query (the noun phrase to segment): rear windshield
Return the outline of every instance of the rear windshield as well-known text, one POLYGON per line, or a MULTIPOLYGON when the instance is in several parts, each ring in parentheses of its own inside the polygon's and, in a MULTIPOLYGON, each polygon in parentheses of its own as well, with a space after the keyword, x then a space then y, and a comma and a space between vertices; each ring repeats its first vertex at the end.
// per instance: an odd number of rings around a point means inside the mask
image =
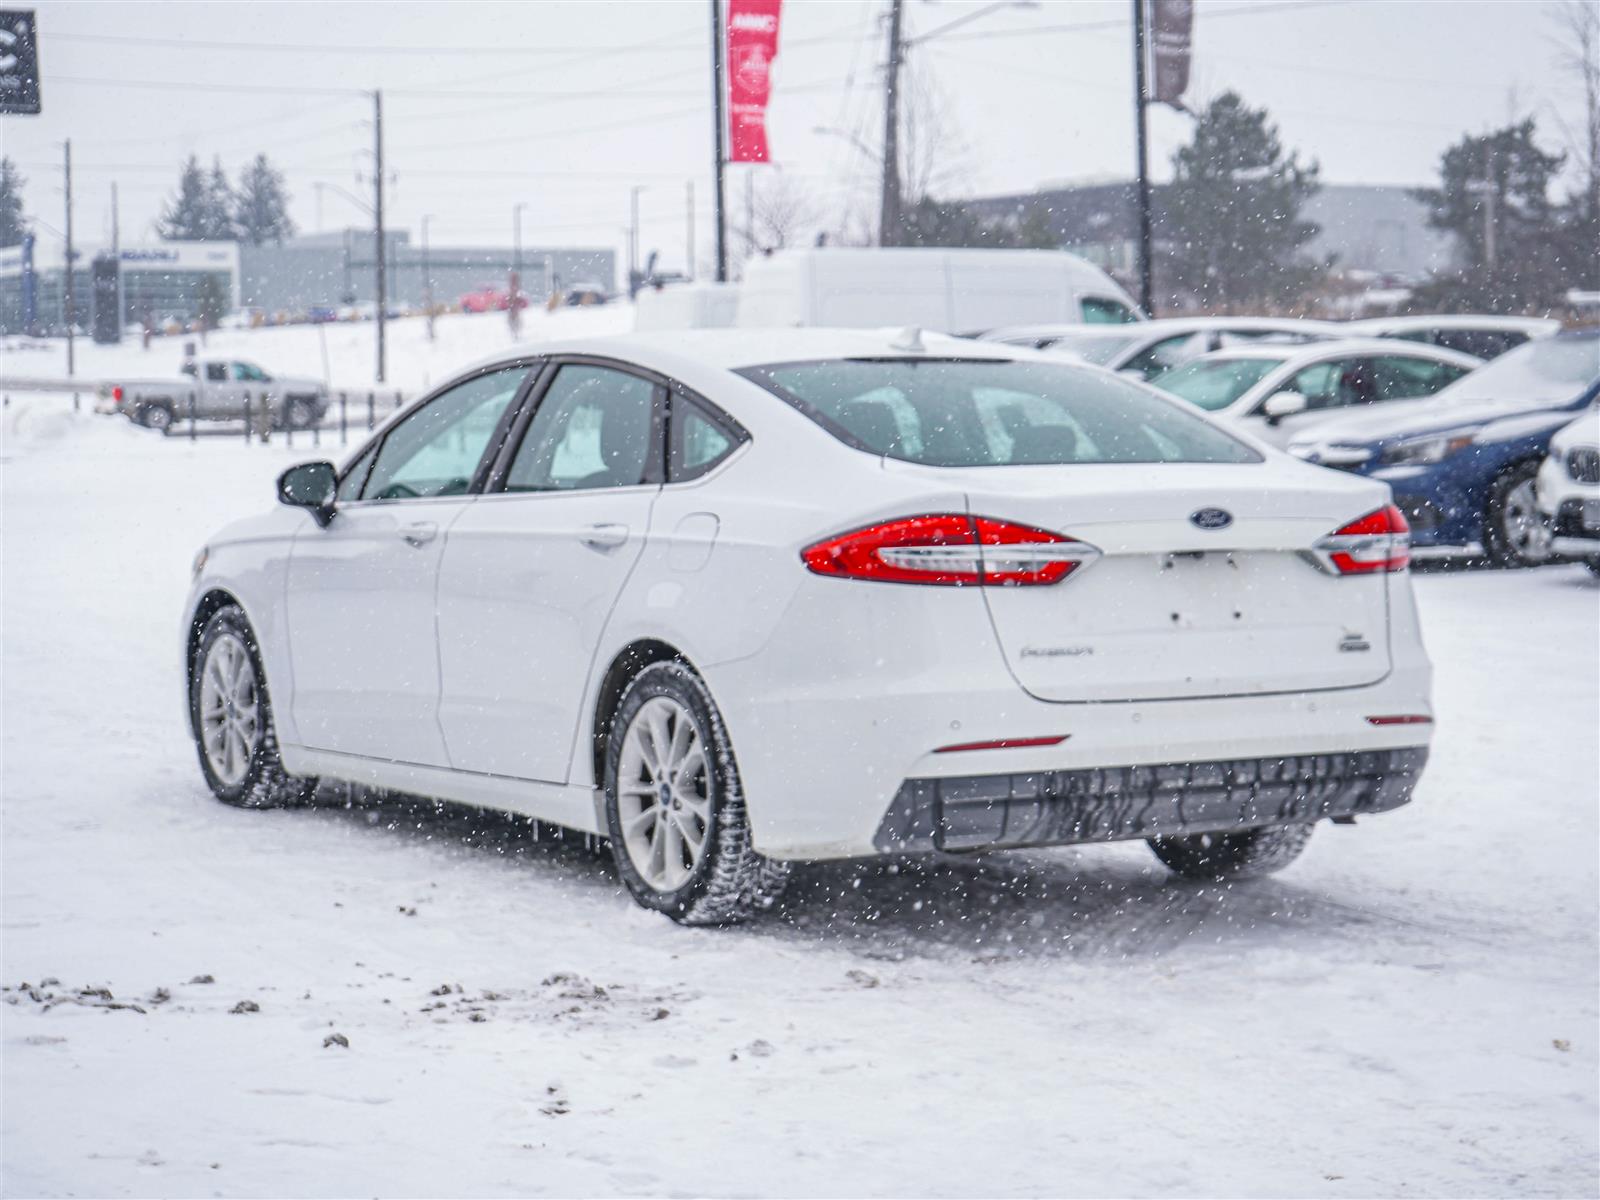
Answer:
POLYGON ((1521 407, 1532 408, 1573 399, 1600 377, 1600 336, 1574 336, 1542 339, 1529 342, 1466 376, 1438 394, 1441 398, 1494 400, 1521 407))
POLYGON ((1249 358, 1203 358, 1175 367, 1152 380, 1155 386, 1178 396, 1207 411, 1219 411, 1229 407, 1273 370, 1283 364, 1281 359, 1253 357, 1249 358))
POLYGON ((1262 461, 1255 451, 1204 420, 1130 382, 1081 367, 1030 362, 886 359, 803 362, 747 368, 739 373, 785 400, 846 444, 894 459, 941 467, 1173 462, 1238 463, 1262 461))

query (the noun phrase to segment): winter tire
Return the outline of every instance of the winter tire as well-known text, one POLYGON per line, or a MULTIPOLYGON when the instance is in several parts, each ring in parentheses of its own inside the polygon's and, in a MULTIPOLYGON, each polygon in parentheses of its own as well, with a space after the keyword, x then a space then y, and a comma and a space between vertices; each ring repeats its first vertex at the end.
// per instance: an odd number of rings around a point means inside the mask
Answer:
POLYGON ((139 424, 163 433, 170 429, 175 419, 171 405, 164 401, 157 401, 146 404, 139 409, 138 418, 139 424))
POLYGON ((1313 825, 1299 824, 1261 827, 1232 833, 1206 833, 1148 839, 1152 851, 1169 869, 1187 878, 1210 881, 1236 880, 1272 874, 1291 864, 1301 854, 1313 832, 1313 825))
POLYGON ((1482 542, 1486 556, 1493 564, 1503 567, 1526 567, 1540 564, 1549 560, 1551 530, 1536 506, 1535 487, 1538 463, 1530 461, 1515 465, 1503 472, 1492 482, 1486 508, 1482 542))
POLYGON ((686 924, 709 925, 735 923, 773 905, 788 879, 789 864, 769 860, 754 850, 738 770, 724 724, 706 686, 685 663, 670 660, 645 667, 630 683, 612 720, 606 746, 604 778, 607 830, 619 873, 637 902, 686 924))
POLYGON ((315 402, 305 397, 290 397, 286 405, 283 420, 286 429, 307 429, 315 425, 321 415, 315 402))
POLYGON ((300 804, 310 800, 317 781, 291 776, 282 765, 260 656, 254 635, 241 609, 232 605, 217 610, 204 627, 189 682, 191 726, 203 775, 219 801, 238 807, 261 808, 300 804))

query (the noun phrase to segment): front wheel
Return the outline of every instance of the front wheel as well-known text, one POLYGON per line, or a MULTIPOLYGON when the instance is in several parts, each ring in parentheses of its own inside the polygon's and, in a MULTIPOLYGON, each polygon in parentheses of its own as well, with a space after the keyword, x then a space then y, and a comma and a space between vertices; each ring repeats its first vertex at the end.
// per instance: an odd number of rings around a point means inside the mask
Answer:
POLYGON ((144 405, 139 411, 138 416, 139 424, 163 433, 169 430, 175 419, 171 406, 162 400, 144 405))
POLYGON ((1551 529, 1536 505, 1535 482, 1538 470, 1537 462, 1525 462, 1512 467, 1501 473, 1492 483, 1486 508, 1482 540, 1486 556, 1495 565, 1503 567, 1526 567, 1541 564, 1550 558, 1551 529))
POLYGON ((1268 875, 1283 869, 1299 857, 1312 835, 1313 825, 1299 824, 1261 827, 1232 833, 1206 833, 1148 839, 1152 851, 1169 869, 1184 877, 1215 882, 1268 875))
POLYGON ((681 923, 700 925, 736 923, 774 904, 788 879, 788 864, 769 860, 753 849, 746 805, 728 734, 705 684, 682 662, 660 662, 647 667, 629 684, 611 724, 605 756, 605 799, 608 833, 619 873, 638 904, 665 913, 681 923))
POLYGON ((253 631, 240 608, 231 604, 215 612, 204 628, 190 677, 191 726, 203 775, 219 801, 238 807, 260 808, 293 805, 310 800, 317 780, 292 776, 284 769, 278 750, 271 704, 253 631))

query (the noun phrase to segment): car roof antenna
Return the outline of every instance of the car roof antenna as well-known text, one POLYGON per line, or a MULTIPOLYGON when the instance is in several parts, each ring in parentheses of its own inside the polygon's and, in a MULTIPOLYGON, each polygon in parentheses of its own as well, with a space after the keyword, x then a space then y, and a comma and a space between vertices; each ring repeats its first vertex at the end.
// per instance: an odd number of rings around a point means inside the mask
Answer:
POLYGON ((922 330, 916 326, 907 326, 898 333, 890 343, 892 349, 906 352, 919 353, 925 352, 926 348, 922 340, 922 330))

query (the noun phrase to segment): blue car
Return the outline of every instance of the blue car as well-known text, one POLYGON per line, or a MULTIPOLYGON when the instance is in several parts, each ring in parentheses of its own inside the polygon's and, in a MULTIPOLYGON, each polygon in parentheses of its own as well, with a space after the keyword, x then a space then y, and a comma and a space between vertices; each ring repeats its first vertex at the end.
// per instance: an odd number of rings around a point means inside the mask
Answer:
POLYGON ((1320 422, 1288 445, 1289 452, 1308 460, 1389 482, 1396 503, 1410 522, 1414 546, 1481 546, 1485 557, 1502 566, 1528 566, 1549 558, 1549 531, 1535 504, 1535 477, 1552 435, 1600 395, 1600 329, 1584 329, 1529 342, 1425 399, 1390 402, 1376 409, 1320 422))

